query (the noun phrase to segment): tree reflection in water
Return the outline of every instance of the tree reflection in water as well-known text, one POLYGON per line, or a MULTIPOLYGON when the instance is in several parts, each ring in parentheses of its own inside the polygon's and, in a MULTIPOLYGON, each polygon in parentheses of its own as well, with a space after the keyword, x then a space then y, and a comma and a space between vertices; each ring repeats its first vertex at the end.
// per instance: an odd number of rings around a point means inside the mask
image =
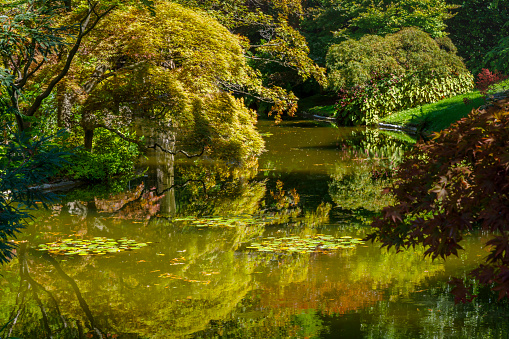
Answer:
MULTIPOLYGON (((373 176, 373 170, 392 155, 361 156, 358 150, 367 147, 357 133, 350 145, 326 150, 345 160, 337 165, 315 172, 300 168, 284 172, 283 161, 269 165, 270 157, 238 166, 222 166, 215 162, 176 161, 169 154, 147 162, 147 177, 131 183, 131 190, 113 195, 86 194, 55 205, 49 213, 41 211, 39 217, 22 235, 17 258, 2 268, 0 283, 0 324, 7 324, 0 336, 28 338, 48 337, 59 338, 113 337, 126 338, 213 338, 221 337, 264 338, 380 338, 479 337, 482 330, 490 331, 492 337, 503 337, 509 333, 507 323, 499 318, 508 315, 505 308, 492 306, 485 298, 472 305, 453 307, 446 282, 451 272, 463 272, 486 252, 478 246, 480 237, 472 236, 466 250, 456 263, 422 261, 422 248, 396 255, 369 244, 329 254, 302 253, 296 254, 250 252, 245 246, 262 238, 321 234, 361 237, 369 230, 354 215, 377 212, 380 197, 374 192, 366 197, 361 194, 387 178, 373 176), (87 239, 98 237, 117 239, 123 237, 152 244, 142 249, 100 256, 56 257, 37 251, 37 245, 69 237, 87 239), (216 224, 205 226, 186 219, 189 215, 197 218, 230 217, 234 227, 226 227, 216 224), (254 222, 240 222, 238 216, 254 222)), ((378 143, 373 132, 367 132, 372 143, 378 143)))

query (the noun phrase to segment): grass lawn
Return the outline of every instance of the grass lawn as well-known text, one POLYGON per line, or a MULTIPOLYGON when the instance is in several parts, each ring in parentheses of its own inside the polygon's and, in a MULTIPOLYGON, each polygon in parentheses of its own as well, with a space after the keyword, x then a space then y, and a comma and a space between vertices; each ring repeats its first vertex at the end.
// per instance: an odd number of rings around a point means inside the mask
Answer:
POLYGON ((447 128, 453 123, 468 115, 472 109, 477 108, 485 103, 484 96, 476 90, 449 98, 433 103, 427 104, 395 113, 382 119, 383 123, 412 126, 424 129, 429 132, 440 131, 447 128), (470 102, 467 104, 464 103, 464 98, 468 98, 470 102))

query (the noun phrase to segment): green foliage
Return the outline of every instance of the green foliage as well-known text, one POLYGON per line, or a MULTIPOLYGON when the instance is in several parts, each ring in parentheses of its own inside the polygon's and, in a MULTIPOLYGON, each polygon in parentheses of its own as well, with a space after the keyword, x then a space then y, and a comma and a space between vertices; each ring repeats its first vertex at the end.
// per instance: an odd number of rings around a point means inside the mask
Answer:
POLYGON ((349 151, 353 157, 363 161, 350 163, 348 167, 337 165, 331 175, 332 181, 329 187, 329 194, 335 203, 343 209, 365 211, 371 214, 379 212, 385 207, 394 203, 394 197, 389 194, 383 194, 383 190, 391 183, 396 166, 401 162, 404 152, 410 148, 412 144, 407 142, 402 142, 389 135, 385 135, 377 129, 367 129, 361 133, 354 133, 347 143, 349 151))
POLYGON ((275 92, 263 86, 255 71, 247 65, 243 52, 242 41, 208 16, 176 4, 156 4, 156 15, 152 16, 137 7, 126 7, 113 13, 102 21, 83 44, 85 51, 76 57, 77 64, 70 72, 71 77, 64 81, 64 92, 75 99, 81 126, 91 129, 102 127, 117 131, 124 126, 133 126, 138 119, 161 131, 170 139, 178 133, 178 147, 186 147, 200 151, 204 146, 211 156, 241 162, 263 150, 263 141, 255 129, 255 113, 246 108, 243 101, 235 98, 229 91, 253 91, 266 98, 271 97, 278 102, 279 108, 283 111, 285 104, 281 98, 286 92, 280 88, 275 92), (82 92, 96 76, 102 80, 93 84, 87 94, 82 92), (123 22, 123 31, 118 30, 118 22, 123 22))
POLYGON ((140 155, 140 151, 138 145, 123 140, 117 136, 104 129, 96 129, 96 137, 94 141, 94 153, 90 152, 82 148, 76 151, 73 160, 69 165, 65 167, 63 174, 70 177, 75 180, 81 180, 89 182, 110 182, 117 178, 130 178, 134 173, 134 166, 140 155))
POLYGON ((369 34, 358 41, 349 40, 331 47, 327 56, 327 63, 330 70, 329 77, 331 89, 339 92, 336 117, 340 123, 349 124, 376 123, 383 117, 397 111, 463 93, 472 88, 472 77, 459 58, 449 48, 443 49, 447 41, 442 38, 440 43, 433 39, 426 33, 414 28, 408 28, 384 37, 369 34))
MULTIPOLYGON (((0 21, 2 28, 0 32, 0 53, 2 60, 0 67, 0 83, 10 99, 8 105, 16 116, 19 131, 25 130, 25 118, 34 116, 44 100, 49 96, 57 84, 65 77, 74 58, 85 36, 94 29, 95 25, 119 5, 130 2, 113 0, 92 2, 77 1, 73 3, 69 1, 48 1, 26 0, 15 1, 11 0, 2 2, 0 6, 0 21), (56 59, 60 61, 62 66, 41 82, 41 89, 33 100, 20 105, 19 101, 28 84, 34 80, 34 76, 46 65, 53 63, 56 59)), ((150 1, 142 0, 142 4, 148 5, 150 1)), ((133 2, 140 5, 137 1, 133 2)))
POLYGON ((70 155, 52 143, 52 138, 60 136, 37 137, 33 138, 24 132, 18 133, 11 133, 12 127, 4 124, 1 129, 0 158, 0 263, 8 261, 12 256, 13 245, 8 243, 9 238, 15 237, 18 232, 24 227, 25 220, 31 218, 30 210, 37 208, 36 203, 45 203, 51 201, 56 196, 52 194, 43 192, 40 188, 33 186, 45 183, 67 162, 66 157, 70 155))
MULTIPOLYGON (((447 21, 449 36, 458 50, 458 54, 463 58, 468 69, 474 74, 478 74, 483 67, 493 69, 492 63, 507 70, 507 66, 496 62, 496 55, 504 56, 506 52, 503 52, 507 46, 507 42, 501 40, 509 35, 509 4, 507 1, 492 0, 453 0, 449 2, 462 6, 453 11, 454 17, 447 21)), ((500 71, 504 70, 495 68, 500 71)))
POLYGON ((453 7, 447 4, 445 0, 402 0, 398 1, 384 1, 380 4, 372 1, 370 5, 361 13, 356 18, 352 19, 351 28, 355 35, 360 36, 368 34, 384 35, 394 33, 406 27, 416 27, 436 38, 445 36, 445 28, 446 26, 444 21, 452 17, 449 11, 453 7))
POLYGON ((306 33, 311 49, 312 56, 322 65, 325 61, 325 55, 329 47, 350 38, 358 39, 365 35, 384 35, 394 33, 406 27, 416 27, 436 38, 445 36, 445 21, 451 17, 450 10, 454 7, 447 4, 446 0, 406 0, 400 1, 384 0, 380 1, 366 0, 317 0, 308 10, 311 14, 304 24, 303 29, 306 33))
POLYGON ((308 43, 301 33, 300 24, 306 11, 306 3, 301 0, 264 0, 257 2, 242 0, 224 0, 219 3, 214 0, 197 1, 193 0, 178 0, 177 2, 204 10, 232 32, 241 35, 245 42, 246 50, 245 56, 250 60, 250 65, 262 74, 263 83, 267 86, 277 86, 289 89, 309 79, 313 79, 321 85, 325 84, 324 70, 316 65, 308 56, 309 52, 308 43))
MULTIPOLYGON (((462 248, 460 244, 466 233, 479 228, 486 232, 489 238, 486 244, 490 251, 485 263, 471 273, 475 279, 499 293, 499 298, 509 297, 509 281, 505 278, 509 269, 509 231, 507 227, 509 218, 508 199, 509 158, 507 152, 509 136, 507 127, 509 117, 507 106, 508 98, 485 111, 474 111, 466 118, 455 124, 449 129, 436 134, 435 139, 427 143, 419 143, 406 157, 397 174, 397 181, 390 189, 398 201, 396 205, 384 208, 382 216, 373 222, 374 232, 368 237, 373 240, 378 240, 385 246, 400 249, 424 245, 426 256, 446 258, 452 255, 457 255, 462 248)), ((455 292, 458 301, 466 301, 468 292, 457 279, 455 292)))
MULTIPOLYGON (((507 37, 502 38, 496 46, 485 55, 483 62, 485 66, 498 71, 504 74, 509 74, 509 36, 505 36, 507 37)), ((509 19, 505 25, 505 26, 509 27, 509 19)))
POLYGON ((382 119, 382 122, 404 126, 420 127, 423 132, 438 132, 447 128, 452 124, 465 117, 474 109, 486 103, 484 97, 479 91, 475 90, 470 92, 454 96, 450 98, 443 99, 433 103, 426 104, 396 112, 382 119))

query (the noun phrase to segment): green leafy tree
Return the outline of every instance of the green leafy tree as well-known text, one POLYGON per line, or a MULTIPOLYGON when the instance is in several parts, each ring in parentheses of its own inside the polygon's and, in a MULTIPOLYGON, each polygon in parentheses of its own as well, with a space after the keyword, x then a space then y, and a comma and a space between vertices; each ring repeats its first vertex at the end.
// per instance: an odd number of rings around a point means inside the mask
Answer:
MULTIPOLYGON (((275 105, 285 106, 279 92, 263 87, 256 73, 246 63, 242 41, 206 14, 200 13, 177 4, 160 3, 155 6, 156 15, 151 15, 138 7, 126 7, 113 13, 102 21, 82 43, 82 51, 76 55, 76 65, 70 69, 68 78, 63 80, 57 97, 59 121, 65 126, 83 130, 85 148, 91 150, 94 132, 97 128, 106 129, 128 141, 146 147, 142 141, 125 134, 123 126, 134 126, 135 120, 139 118, 166 131, 170 138, 191 149, 206 147, 217 157, 240 161, 259 153, 263 147, 263 141, 254 127, 255 119, 254 113, 245 106, 243 100, 233 97, 232 91, 251 92, 266 98, 272 98, 275 105), (120 22, 124 30, 117 30, 120 22)), ((61 63, 56 63, 38 74, 42 78, 61 67, 61 63)))
POLYGON ((358 39, 365 35, 384 35, 394 33, 406 27, 416 27, 436 38, 445 36, 446 22, 451 16, 450 11, 454 6, 450 5, 444 0, 405 0, 401 1, 385 0, 381 1, 365 0, 318 0, 310 5, 309 15, 304 25, 305 34, 311 42, 312 55, 320 64, 324 64, 327 51, 330 46, 350 38, 358 39))
POLYGON ((246 39, 247 45, 245 56, 249 59, 251 65, 262 73, 262 78, 266 86, 278 86, 289 90, 309 79, 313 79, 321 85, 325 85, 325 78, 324 69, 317 66, 313 60, 308 57, 309 52, 308 43, 301 33, 302 18, 306 15, 307 5, 301 0, 267 0, 257 1, 235 0, 211 1, 180 0, 181 3, 204 9, 232 32, 241 35, 246 39))
POLYGON ((453 11, 454 16, 446 22, 448 27, 447 30, 452 41, 458 49, 458 54, 464 59, 467 66, 474 74, 478 74, 482 68, 488 68, 492 69, 491 63, 496 59, 491 56, 486 60, 489 64, 484 62, 487 53, 497 48, 497 46, 502 38, 509 36, 509 27, 506 22, 509 22, 509 3, 506 1, 492 0, 448 0, 453 4, 461 6, 453 11))
POLYGON ((0 54, 2 58, 2 67, 0 73, 0 83, 3 89, 10 99, 10 109, 15 115, 20 131, 25 129, 25 121, 27 117, 32 117, 40 107, 44 99, 48 98, 55 87, 66 75, 76 54, 80 48, 83 38, 90 33, 98 22, 119 5, 113 2, 80 2, 75 4, 75 8, 71 8, 71 2, 23 0, 24 1, 8 1, 1 4, 0 11, 2 25, 0 47, 0 54), (63 67, 43 84, 39 93, 30 102, 23 102, 23 93, 27 84, 39 70, 53 58, 63 59, 63 67), (73 15, 74 21, 67 23, 62 21, 58 18, 73 15))

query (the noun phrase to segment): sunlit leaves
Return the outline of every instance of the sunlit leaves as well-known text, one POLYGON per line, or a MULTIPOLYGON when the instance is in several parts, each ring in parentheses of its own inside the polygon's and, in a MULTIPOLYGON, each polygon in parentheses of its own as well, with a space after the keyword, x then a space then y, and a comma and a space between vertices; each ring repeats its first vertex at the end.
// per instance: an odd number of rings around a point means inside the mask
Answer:
POLYGON ((246 249, 253 249, 259 252, 295 253, 325 253, 336 250, 345 249, 354 249, 357 245, 365 243, 361 239, 345 236, 338 238, 327 235, 315 235, 317 236, 302 237, 298 236, 284 237, 281 238, 269 237, 259 242, 252 242, 246 249))
POLYGON ((96 237, 90 240, 84 239, 73 239, 71 238, 49 243, 38 245, 38 251, 46 251, 49 253, 57 255, 70 255, 68 256, 77 255, 83 256, 90 255, 103 255, 111 253, 115 253, 123 251, 140 249, 146 246, 148 246, 147 243, 138 243, 134 240, 123 238, 116 240, 103 237, 96 237))

